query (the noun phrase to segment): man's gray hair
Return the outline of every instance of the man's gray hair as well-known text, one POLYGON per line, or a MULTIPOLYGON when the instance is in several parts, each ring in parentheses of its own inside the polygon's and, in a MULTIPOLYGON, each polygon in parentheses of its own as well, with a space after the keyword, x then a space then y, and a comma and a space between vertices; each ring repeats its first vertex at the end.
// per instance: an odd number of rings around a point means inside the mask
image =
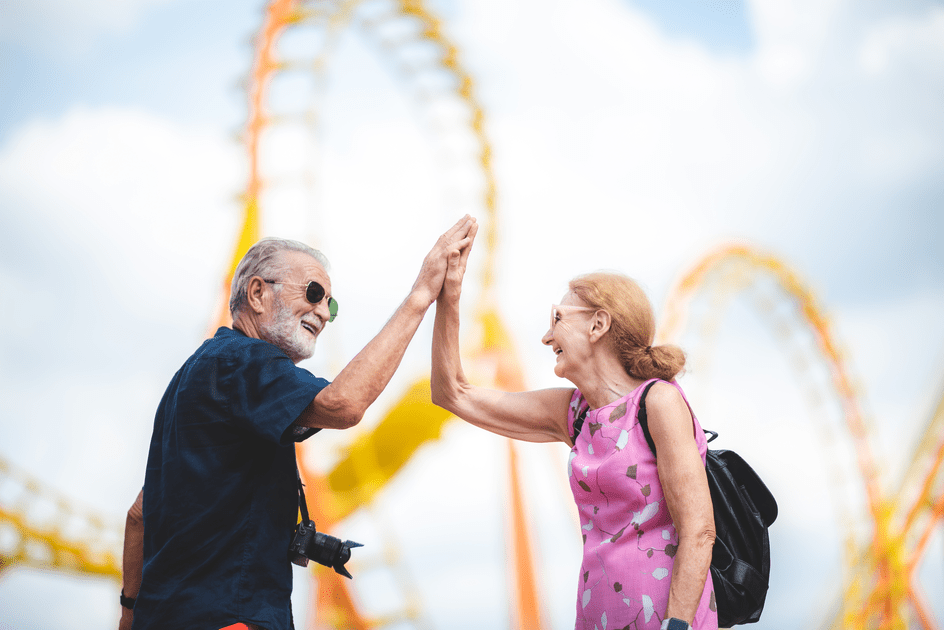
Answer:
POLYGON ((256 275, 266 279, 280 279, 282 274, 287 272, 288 268, 283 259, 279 254, 285 251, 298 251, 309 255, 321 264, 327 272, 329 265, 328 261, 323 253, 299 241, 274 237, 266 237, 254 244, 247 252, 238 265, 234 274, 231 287, 231 296, 229 306, 231 314, 234 318, 246 303, 246 294, 249 280, 256 275))

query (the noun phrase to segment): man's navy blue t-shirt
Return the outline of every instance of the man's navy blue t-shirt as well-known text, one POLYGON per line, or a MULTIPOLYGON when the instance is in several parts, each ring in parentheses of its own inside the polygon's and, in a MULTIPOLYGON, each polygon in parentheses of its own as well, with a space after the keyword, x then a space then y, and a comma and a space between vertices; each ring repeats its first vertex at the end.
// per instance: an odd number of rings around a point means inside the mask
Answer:
POLYGON ((291 608, 292 573, 288 550, 298 515, 295 444, 318 430, 297 428, 292 424, 327 382, 294 365, 284 352, 268 342, 247 337, 239 331, 222 327, 188 359, 171 381, 158 408, 148 458, 144 490, 144 564, 142 585, 135 604, 134 630, 161 629, 215 630, 238 622, 253 623, 271 630, 286 630, 292 627, 291 608))

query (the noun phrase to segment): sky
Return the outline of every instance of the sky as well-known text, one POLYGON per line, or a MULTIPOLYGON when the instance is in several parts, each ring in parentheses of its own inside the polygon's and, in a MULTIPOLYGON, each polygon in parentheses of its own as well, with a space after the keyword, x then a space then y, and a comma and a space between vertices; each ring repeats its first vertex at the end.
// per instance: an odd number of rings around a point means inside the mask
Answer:
MULTIPOLYGON (((540 344, 551 303, 559 301, 571 276, 598 269, 618 269, 640 280, 661 317, 673 284, 709 252, 731 242, 745 243, 784 262, 815 295, 855 380, 884 492, 893 493, 944 387, 944 121, 944 4, 938 0, 796 0, 436 0, 428 3, 472 78, 491 144, 498 205, 496 297, 531 387, 559 386, 551 352, 540 344)), ((0 458, 119 526, 142 484, 154 410, 170 377, 206 335, 236 236, 247 167, 240 139, 246 119, 246 79, 264 2, 247 0, 0 0, 0 283, 6 289, 0 319, 0 458)), ((471 194, 481 182, 460 111, 407 62, 412 58, 382 17, 387 3, 365 1, 330 50, 320 83, 273 82, 272 107, 284 112, 314 111, 315 134, 274 134, 262 157, 272 187, 263 201, 264 232, 304 240, 326 252, 341 311, 305 367, 330 379, 376 333, 409 290, 423 257, 439 234, 469 209, 488 225, 471 194)), ((720 431, 719 448, 735 448, 755 467, 777 496, 781 514, 772 528, 772 588, 758 630, 817 626, 835 603, 845 537, 862 530, 862 483, 834 393, 797 309, 778 286, 756 273, 750 288, 730 293, 720 316, 696 316, 680 341, 691 359, 682 383, 703 426, 720 431)), ((507 446, 503 440, 454 420, 438 442, 424 447, 375 502, 343 523, 336 535, 365 543, 355 582, 363 609, 378 615, 417 600, 425 628, 509 628, 505 531, 507 446)), ((571 626, 580 556, 576 513, 566 485, 566 446, 525 444, 519 449, 549 628, 571 626)), ((0 575, 0 630, 96 629, 118 623, 117 586, 107 581, 15 569, 0 575)), ((395 378, 358 429, 321 436, 307 456, 326 470, 353 436, 375 424, 411 381, 428 373, 430 324, 427 317, 395 378)), ((939 624, 944 626, 944 534, 938 526, 918 573, 939 624)), ((301 28, 285 35, 282 52, 310 60, 321 44, 301 28)), ((463 312, 474 313, 485 246, 481 239, 472 255, 463 312)), ((295 600, 299 618, 307 614, 305 573, 298 573, 295 600)), ((725 291, 711 288, 697 302, 711 310, 725 291)), ((0 486, 0 501, 12 501, 11 489, 0 486)))

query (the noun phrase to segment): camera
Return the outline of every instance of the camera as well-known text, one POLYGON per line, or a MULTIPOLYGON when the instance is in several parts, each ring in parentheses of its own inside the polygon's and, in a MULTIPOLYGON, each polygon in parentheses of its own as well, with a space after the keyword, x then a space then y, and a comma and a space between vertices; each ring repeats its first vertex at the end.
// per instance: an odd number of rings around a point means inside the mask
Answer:
POLYGON ((326 534, 317 532, 313 520, 302 520, 296 527, 295 533, 289 548, 289 557, 291 562, 299 566, 307 566, 310 559, 318 563, 334 569, 336 573, 352 579, 351 575, 344 566, 350 558, 352 548, 363 546, 359 543, 348 540, 343 542, 339 539, 326 534))

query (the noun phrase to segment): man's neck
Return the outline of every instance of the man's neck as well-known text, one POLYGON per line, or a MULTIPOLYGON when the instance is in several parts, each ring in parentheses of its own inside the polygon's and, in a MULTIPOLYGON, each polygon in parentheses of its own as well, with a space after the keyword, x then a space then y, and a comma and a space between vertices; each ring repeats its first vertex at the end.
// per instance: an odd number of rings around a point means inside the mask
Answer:
POLYGON ((250 338, 261 339, 259 328, 254 319, 242 313, 236 315, 233 321, 232 327, 250 338))

